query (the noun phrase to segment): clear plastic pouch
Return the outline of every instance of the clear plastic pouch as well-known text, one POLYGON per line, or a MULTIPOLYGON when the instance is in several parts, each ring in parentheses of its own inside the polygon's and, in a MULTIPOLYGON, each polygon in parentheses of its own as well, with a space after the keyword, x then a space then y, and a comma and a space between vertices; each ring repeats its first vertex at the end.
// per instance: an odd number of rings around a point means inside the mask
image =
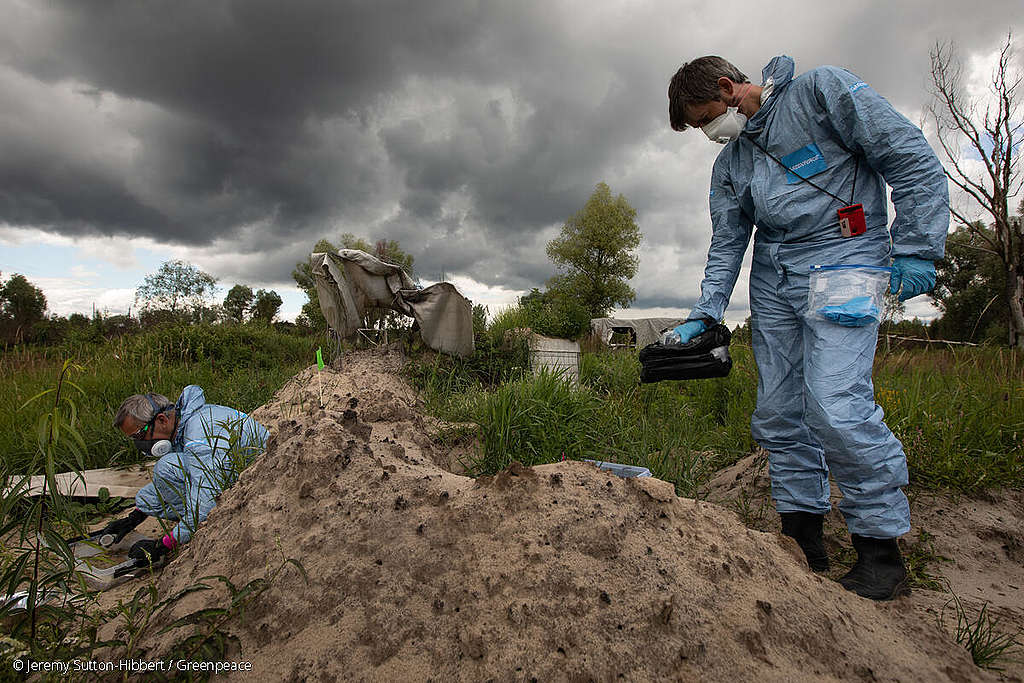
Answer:
POLYGON ((849 327, 857 327, 878 323, 882 318, 885 304, 884 294, 890 282, 891 267, 856 264, 840 265, 816 265, 811 267, 809 287, 807 316, 849 327))

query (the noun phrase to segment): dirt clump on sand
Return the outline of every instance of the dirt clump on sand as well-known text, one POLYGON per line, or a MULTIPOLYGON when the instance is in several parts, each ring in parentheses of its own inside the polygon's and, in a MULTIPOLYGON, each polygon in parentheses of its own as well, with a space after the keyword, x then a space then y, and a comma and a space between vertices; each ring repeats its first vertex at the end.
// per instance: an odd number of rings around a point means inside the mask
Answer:
MULTIPOLYGON (((433 422, 422 414, 415 392, 399 376, 402 358, 394 351, 346 353, 340 365, 324 370, 325 408, 320 409, 314 368, 300 374, 254 415, 273 433, 267 452, 229 489, 191 542, 159 577, 160 594, 171 595, 207 575, 224 575, 240 587, 290 557, 301 562, 309 579, 289 567, 227 629, 241 644, 235 658, 252 662, 253 672, 234 676, 270 680, 752 680, 989 680, 932 621, 907 610, 902 599, 885 605, 863 600, 809 571, 792 541, 744 527, 734 512, 710 503, 678 498, 670 484, 654 479, 620 479, 581 462, 567 462, 531 468, 515 465, 495 476, 475 480, 449 472, 450 455, 429 437, 433 422)), ((155 619, 150 633, 195 610, 223 606, 228 595, 221 588, 188 594, 155 619)), ((169 657, 179 629, 143 641, 146 658, 169 657)))

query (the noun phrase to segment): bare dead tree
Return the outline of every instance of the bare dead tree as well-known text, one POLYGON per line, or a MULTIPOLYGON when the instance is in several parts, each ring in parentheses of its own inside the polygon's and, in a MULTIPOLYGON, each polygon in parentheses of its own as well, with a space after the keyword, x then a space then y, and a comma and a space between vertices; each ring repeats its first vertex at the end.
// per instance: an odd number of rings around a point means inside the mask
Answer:
POLYGON ((935 123, 939 142, 950 163, 946 167, 946 175, 954 185, 977 203, 990 218, 991 233, 980 232, 966 211, 951 204, 951 212, 954 218, 982 239, 982 249, 999 257, 1006 273, 1005 292, 1009 308, 1008 337, 1009 345, 1024 349, 1024 225, 1019 210, 1017 216, 1010 214, 1011 201, 1020 193, 1022 184, 1020 156, 1023 133, 1018 101, 1021 71, 1013 62, 1012 34, 1008 34, 989 84, 989 96, 979 103, 964 92, 962 64, 956 56, 952 43, 937 43, 930 54, 933 97, 929 112, 935 123), (974 173, 963 153, 964 147, 981 160, 984 169, 974 173))

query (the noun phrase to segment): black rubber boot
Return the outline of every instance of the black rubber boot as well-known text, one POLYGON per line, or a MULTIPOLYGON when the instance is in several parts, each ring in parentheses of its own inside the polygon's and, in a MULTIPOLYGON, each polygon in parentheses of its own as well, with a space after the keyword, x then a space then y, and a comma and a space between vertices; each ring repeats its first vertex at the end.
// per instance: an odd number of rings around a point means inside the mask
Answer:
POLYGON ((858 556, 856 563, 848 573, 839 579, 840 584, 845 588, 863 597, 875 600, 891 600, 899 595, 909 593, 905 566, 896 538, 878 539, 852 534, 852 542, 858 556))
POLYGON ((811 570, 815 572, 827 572, 830 568, 829 559, 824 546, 823 537, 823 525, 824 515, 805 512, 791 512, 789 513, 780 513, 783 535, 794 538, 804 553, 811 570))

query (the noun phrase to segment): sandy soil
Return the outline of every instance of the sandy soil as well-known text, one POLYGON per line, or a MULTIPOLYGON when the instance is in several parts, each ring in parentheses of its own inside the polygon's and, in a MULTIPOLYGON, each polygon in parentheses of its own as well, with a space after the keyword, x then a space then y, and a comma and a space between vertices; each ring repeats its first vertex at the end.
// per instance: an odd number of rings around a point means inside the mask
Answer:
MULTIPOLYGON (((858 598, 831 581, 809 573, 795 542, 744 526, 726 495, 742 489, 751 468, 733 471, 733 482, 718 487, 726 506, 676 497, 671 485, 654 479, 623 480, 576 461, 525 469, 516 465, 492 478, 474 480, 453 473, 453 454, 430 439, 437 423, 423 416, 414 391, 397 375, 402 359, 396 352, 351 353, 325 373, 323 410, 312 368, 298 375, 255 415, 273 432, 267 453, 228 491, 189 545, 163 570, 157 584, 166 596, 208 575, 227 575, 238 587, 261 577, 288 557, 301 562, 309 581, 290 565, 227 629, 241 644, 232 656, 252 662, 255 680, 765 680, 863 680, 942 681, 997 680, 974 666, 965 650, 954 644, 917 594, 884 605, 858 598)), ((156 619, 139 655, 168 656, 190 627, 155 635, 160 628, 193 611, 226 604, 224 589, 189 594, 156 619)), ((949 580, 975 575, 984 562, 945 548, 940 522, 934 523, 936 550, 965 564, 949 580)), ((978 549, 1020 557, 1019 535, 1003 536, 978 537, 978 549)), ((1004 507, 966 512, 954 505, 934 513, 967 524, 1004 507)), ((1005 609, 1014 608, 1007 586, 1005 609)))
MULTIPOLYGON (((938 623, 951 635, 955 632, 957 617, 951 593, 959 597, 969 617, 975 618, 982 606, 999 622, 998 630, 1008 633, 1024 633, 1024 491, 987 491, 982 498, 919 493, 910 497, 912 530, 901 541, 905 555, 915 554, 929 558, 924 565, 926 572, 945 588, 940 590, 914 588, 909 596, 900 600, 907 608, 938 623)), ((702 493, 710 501, 731 509, 750 527, 777 533, 781 530, 779 519, 771 506, 767 453, 759 451, 717 474, 702 493)), ((833 560, 832 579, 843 575, 855 558, 844 522, 837 506, 843 495, 832 483, 833 510, 826 518, 826 545, 833 560)), ((1024 652, 1018 651, 1016 661, 1003 661, 1003 677, 1009 680, 1024 680, 1024 652)))

